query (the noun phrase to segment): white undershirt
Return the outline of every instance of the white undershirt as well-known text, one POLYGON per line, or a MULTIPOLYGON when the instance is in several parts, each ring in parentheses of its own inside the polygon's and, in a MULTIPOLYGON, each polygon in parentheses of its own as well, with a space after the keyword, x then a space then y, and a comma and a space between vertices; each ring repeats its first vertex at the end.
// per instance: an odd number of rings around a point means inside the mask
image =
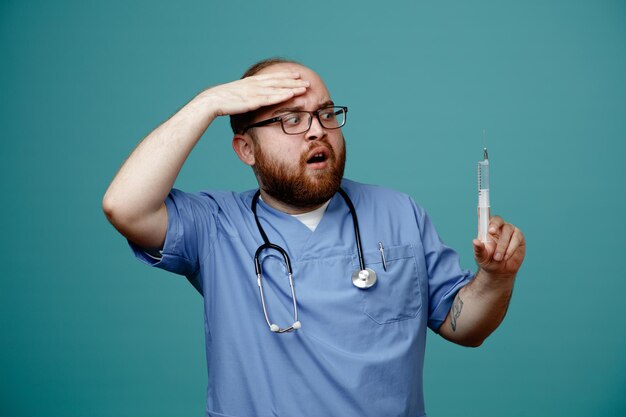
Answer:
POLYGON ((306 213, 291 215, 295 218, 299 220, 312 231, 314 231, 320 222, 328 205, 329 205, 330 200, 329 200, 317 209, 306 213))

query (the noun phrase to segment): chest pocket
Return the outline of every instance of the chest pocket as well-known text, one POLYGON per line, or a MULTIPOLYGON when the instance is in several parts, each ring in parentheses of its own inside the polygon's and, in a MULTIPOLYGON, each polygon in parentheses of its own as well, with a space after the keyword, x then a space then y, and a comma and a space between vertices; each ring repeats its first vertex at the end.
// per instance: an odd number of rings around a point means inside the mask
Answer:
MULTIPOLYGON (((364 251, 364 258, 366 266, 374 270, 378 278, 376 284, 368 289, 358 290, 363 300, 364 312, 378 324, 385 324, 417 317, 421 309, 421 297, 416 263, 412 245, 385 246, 384 251, 386 263, 386 270, 384 269, 380 251, 364 251)), ((353 263, 356 270, 359 266, 357 258, 353 263)))

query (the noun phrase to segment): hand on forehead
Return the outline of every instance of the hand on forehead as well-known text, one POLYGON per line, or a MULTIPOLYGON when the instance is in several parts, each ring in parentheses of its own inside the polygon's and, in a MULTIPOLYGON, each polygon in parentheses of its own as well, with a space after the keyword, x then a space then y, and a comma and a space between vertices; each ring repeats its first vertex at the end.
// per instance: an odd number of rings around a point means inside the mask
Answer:
POLYGON ((295 105, 293 106, 313 107, 307 110, 316 110, 318 106, 327 102, 331 99, 330 94, 320 76, 312 70, 302 65, 294 63, 278 63, 264 68, 255 75, 286 72, 294 72, 299 74, 301 79, 309 81, 310 85, 305 94, 297 96, 291 99, 270 107, 275 108, 283 107, 287 103, 295 105))

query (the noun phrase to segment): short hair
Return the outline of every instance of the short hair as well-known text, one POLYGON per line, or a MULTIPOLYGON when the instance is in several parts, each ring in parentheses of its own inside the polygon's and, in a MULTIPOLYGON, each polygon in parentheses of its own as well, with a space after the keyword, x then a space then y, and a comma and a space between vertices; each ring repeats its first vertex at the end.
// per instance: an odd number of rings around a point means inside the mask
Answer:
MULTIPOLYGON (((287 63, 292 64, 303 65, 296 61, 280 57, 272 57, 257 62, 247 69, 242 76, 241 79, 254 75, 264 69, 273 65, 287 63)), ((241 134, 246 127, 251 123, 256 111, 252 111, 246 113, 231 115, 230 118, 230 124, 234 134, 241 134)))

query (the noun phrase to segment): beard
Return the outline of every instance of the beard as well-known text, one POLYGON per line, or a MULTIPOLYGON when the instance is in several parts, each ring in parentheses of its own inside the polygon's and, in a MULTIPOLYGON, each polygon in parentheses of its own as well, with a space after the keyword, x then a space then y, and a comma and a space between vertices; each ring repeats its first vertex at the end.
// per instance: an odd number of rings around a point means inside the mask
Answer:
POLYGON ((257 145, 255 156, 255 164, 253 168, 259 180, 260 185, 265 192, 276 199, 291 206, 301 208, 307 208, 320 205, 326 202, 336 193, 340 186, 344 171, 346 158, 345 143, 342 137, 342 145, 337 154, 324 142, 315 141, 310 148, 321 145, 326 147, 329 151, 327 162, 327 167, 321 170, 307 170, 307 158, 308 150, 302 153, 295 169, 283 162, 278 161, 264 152, 262 147, 257 145))

